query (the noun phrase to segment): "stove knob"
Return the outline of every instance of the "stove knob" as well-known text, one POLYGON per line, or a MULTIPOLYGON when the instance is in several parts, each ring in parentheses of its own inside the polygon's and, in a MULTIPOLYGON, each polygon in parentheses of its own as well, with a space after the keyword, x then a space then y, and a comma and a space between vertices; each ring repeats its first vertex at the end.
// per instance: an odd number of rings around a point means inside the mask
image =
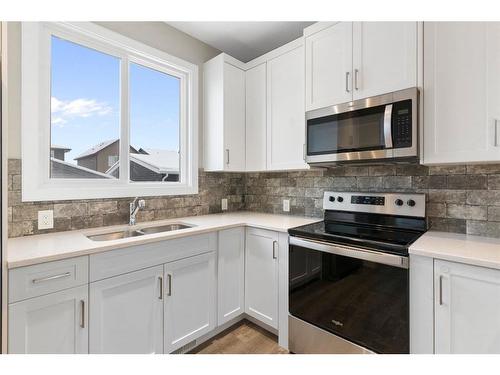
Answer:
POLYGON ((402 206, 404 204, 403 200, 399 199, 397 199, 396 198, 395 203, 397 206, 402 206))
POLYGON ((413 207, 414 207, 416 203, 413 199, 409 199, 407 202, 408 206, 413 207))
POLYGON ((338 198, 337 196, 337 201, 339 202, 343 202, 343 197, 339 196, 338 198))
POLYGON ((329 201, 331 202, 335 202, 335 197, 333 196, 329 196, 329 201))

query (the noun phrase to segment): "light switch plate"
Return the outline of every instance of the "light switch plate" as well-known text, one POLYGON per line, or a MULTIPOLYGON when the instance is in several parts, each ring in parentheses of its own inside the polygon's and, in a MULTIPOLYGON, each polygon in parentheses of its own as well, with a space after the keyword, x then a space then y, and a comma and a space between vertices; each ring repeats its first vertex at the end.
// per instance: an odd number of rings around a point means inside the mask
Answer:
POLYGON ((53 214, 53 210, 44 210, 42 211, 38 211, 38 228, 39 230, 48 229, 52 229, 54 226, 53 214))
POLYGON ((290 210, 290 200, 286 199, 284 200, 283 201, 283 211, 285 212, 289 212, 290 210))
POLYGON ((221 202, 222 210, 224 211, 228 209, 228 200, 224 198, 224 199, 221 200, 221 202))

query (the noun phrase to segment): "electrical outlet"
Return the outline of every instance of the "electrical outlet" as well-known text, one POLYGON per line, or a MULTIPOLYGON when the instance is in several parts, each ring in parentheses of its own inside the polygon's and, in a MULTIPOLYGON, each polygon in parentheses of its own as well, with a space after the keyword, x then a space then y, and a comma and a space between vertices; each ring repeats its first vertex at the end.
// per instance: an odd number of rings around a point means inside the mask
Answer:
POLYGON ((222 210, 224 211, 228 209, 228 200, 224 198, 224 200, 223 198, 221 202, 222 210))
POLYGON ((283 211, 285 212, 289 212, 290 210, 290 200, 286 199, 284 200, 283 201, 283 211))
POLYGON ((39 230, 48 229, 52 229, 54 226, 53 214, 53 210, 44 210, 42 211, 38 211, 38 228, 39 230))

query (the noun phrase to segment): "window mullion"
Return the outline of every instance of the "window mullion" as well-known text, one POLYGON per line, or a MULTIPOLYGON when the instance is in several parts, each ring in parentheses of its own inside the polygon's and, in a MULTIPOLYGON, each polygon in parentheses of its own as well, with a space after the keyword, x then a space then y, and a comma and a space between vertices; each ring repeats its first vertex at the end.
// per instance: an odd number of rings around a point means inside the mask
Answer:
POLYGON ((121 59, 120 86, 120 169, 119 178, 121 183, 126 184, 130 181, 129 176, 130 167, 129 155, 130 133, 129 88, 129 58, 125 56, 121 59))

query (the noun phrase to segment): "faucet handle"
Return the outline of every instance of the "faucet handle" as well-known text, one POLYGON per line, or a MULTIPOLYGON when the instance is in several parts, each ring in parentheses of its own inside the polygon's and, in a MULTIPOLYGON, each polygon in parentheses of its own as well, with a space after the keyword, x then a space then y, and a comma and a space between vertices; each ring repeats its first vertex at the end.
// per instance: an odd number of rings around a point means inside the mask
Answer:
POLYGON ((142 209, 143 208, 145 207, 145 201, 144 199, 140 199, 138 202, 138 207, 142 209))

